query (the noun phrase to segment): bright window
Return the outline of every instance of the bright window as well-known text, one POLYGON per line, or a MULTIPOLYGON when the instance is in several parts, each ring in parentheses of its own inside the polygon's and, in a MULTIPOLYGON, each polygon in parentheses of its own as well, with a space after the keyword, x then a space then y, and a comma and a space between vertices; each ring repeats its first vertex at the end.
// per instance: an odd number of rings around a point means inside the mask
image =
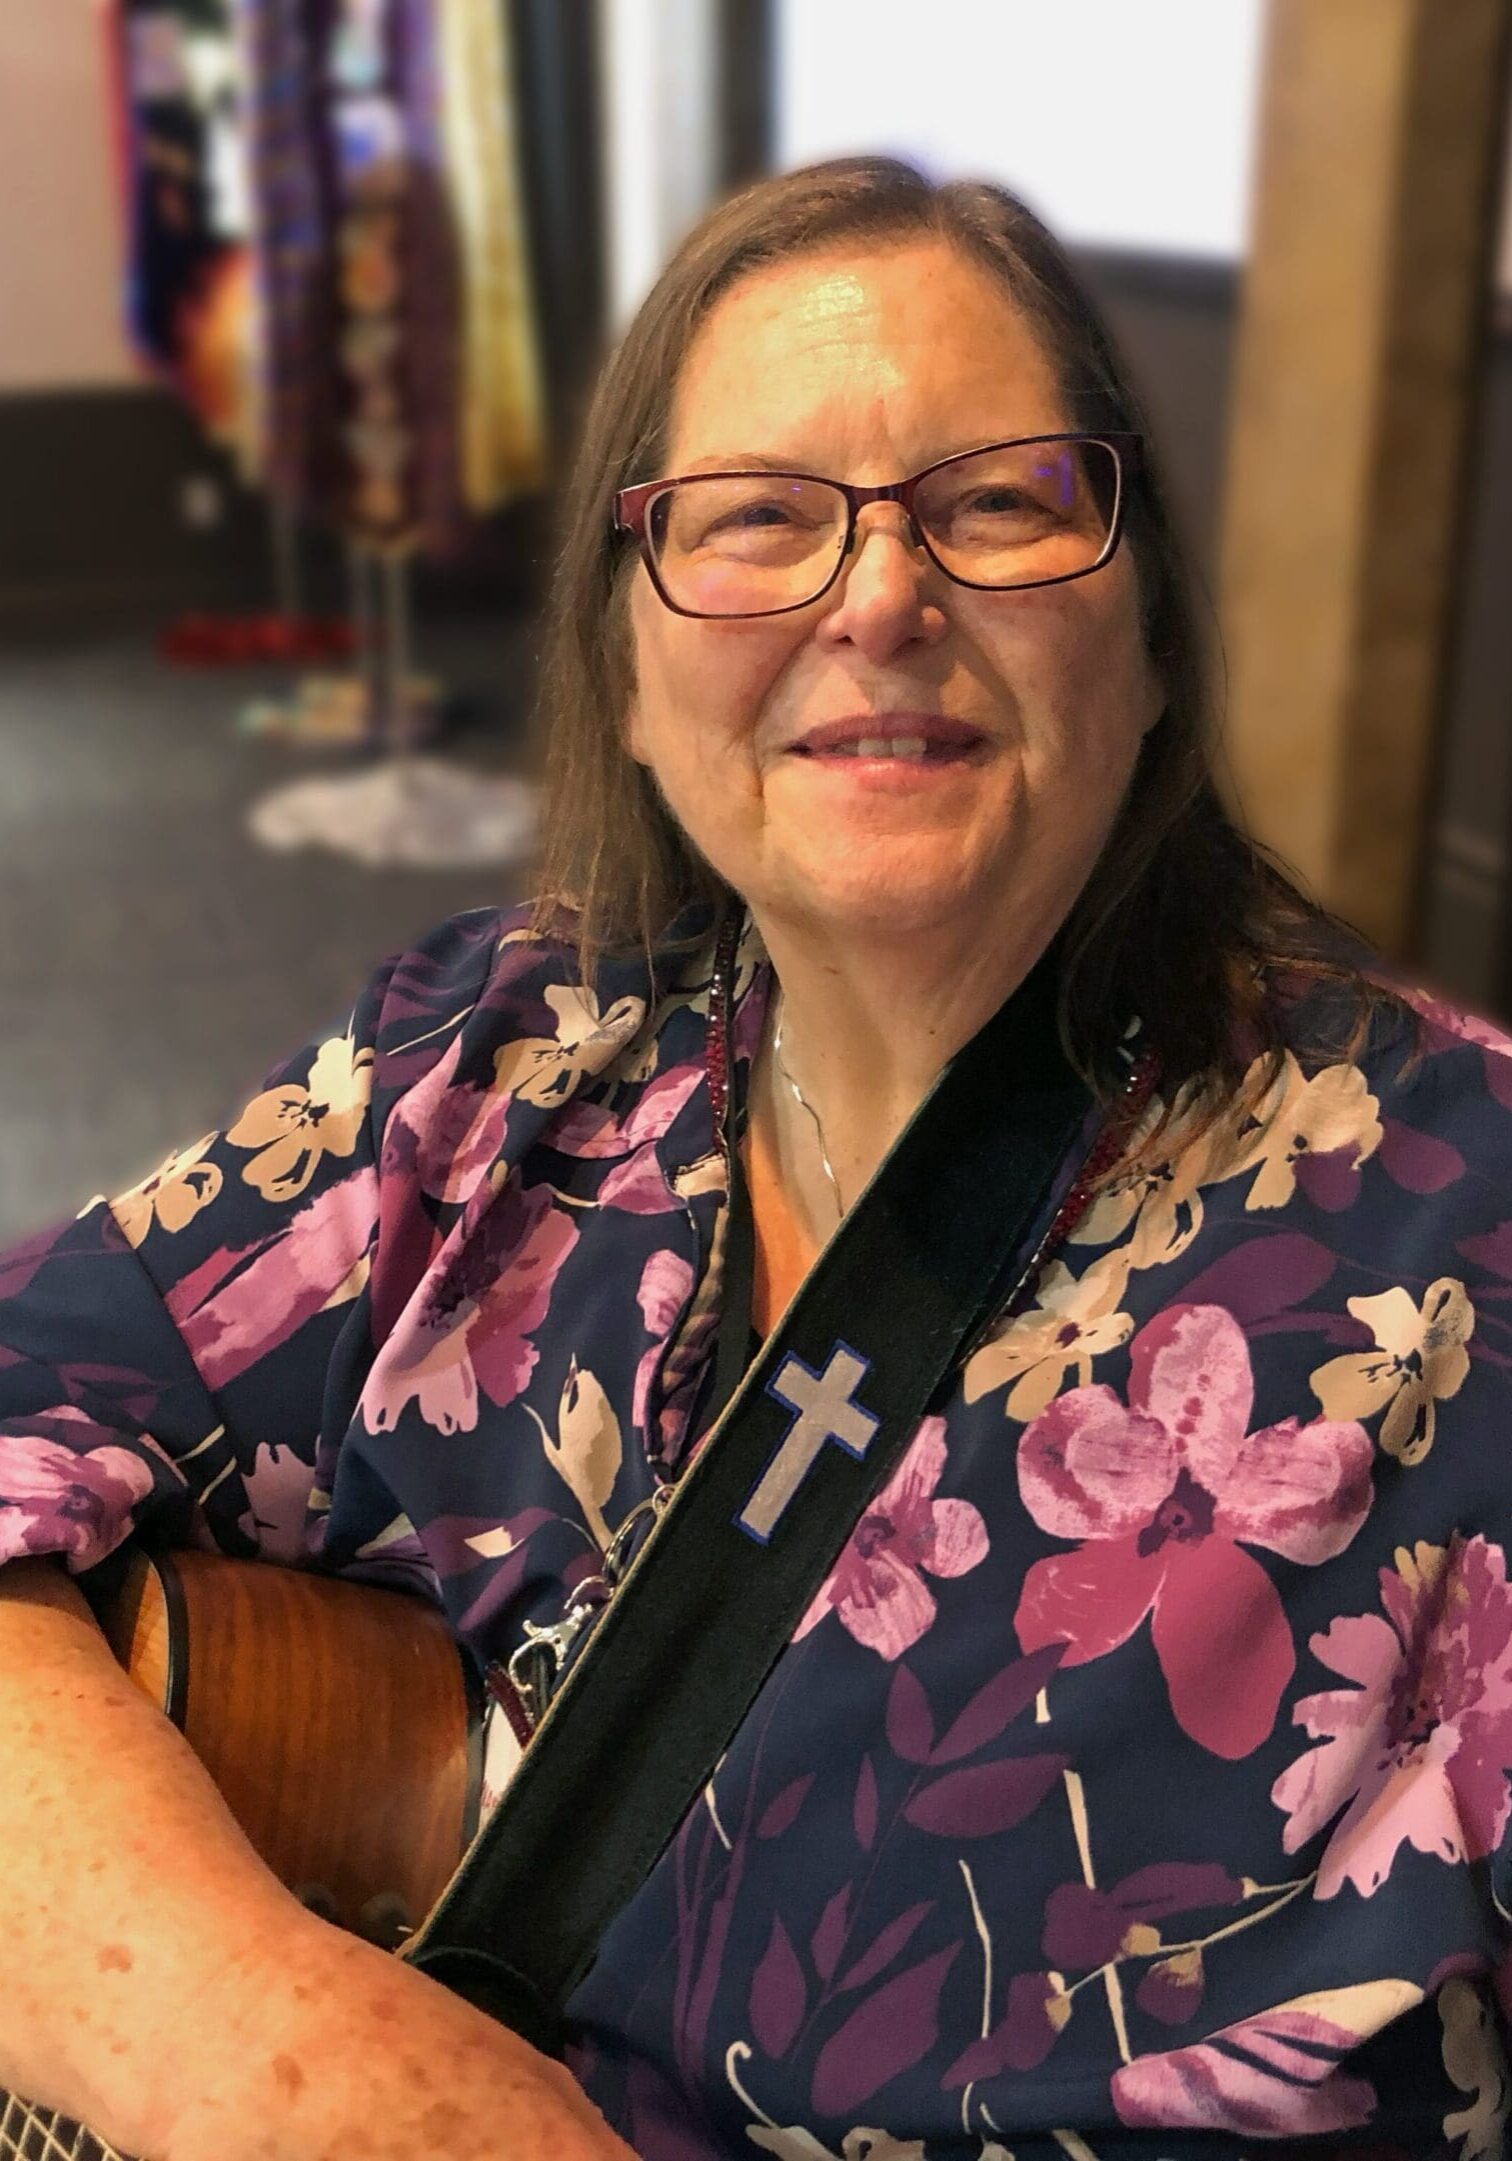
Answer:
POLYGON ((935 177, 977 176, 1003 181, 1019 193, 1069 242, 1232 259, 1244 250, 1261 55, 1262 0, 779 0, 777 154, 783 167, 856 150, 886 150, 920 163, 935 177))

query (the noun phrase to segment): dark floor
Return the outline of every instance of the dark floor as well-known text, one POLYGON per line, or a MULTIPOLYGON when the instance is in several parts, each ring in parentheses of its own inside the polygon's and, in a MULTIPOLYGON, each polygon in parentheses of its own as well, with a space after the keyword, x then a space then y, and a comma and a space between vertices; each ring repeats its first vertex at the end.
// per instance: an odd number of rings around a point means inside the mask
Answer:
MULTIPOLYGON (((286 690, 281 674, 168 672, 154 661, 147 631, 57 639, 0 654, 0 1243, 75 1210, 95 1192, 121 1190, 232 1111, 278 1057, 345 1013, 374 962, 454 911, 518 897, 521 873, 369 871, 321 852, 267 853, 245 831, 248 806, 279 782, 350 762, 238 737, 234 715, 247 698, 286 690)), ((422 636, 422 663, 465 695, 464 723, 446 749, 457 764, 508 770, 519 765, 530 665, 528 624, 448 624, 422 636)))

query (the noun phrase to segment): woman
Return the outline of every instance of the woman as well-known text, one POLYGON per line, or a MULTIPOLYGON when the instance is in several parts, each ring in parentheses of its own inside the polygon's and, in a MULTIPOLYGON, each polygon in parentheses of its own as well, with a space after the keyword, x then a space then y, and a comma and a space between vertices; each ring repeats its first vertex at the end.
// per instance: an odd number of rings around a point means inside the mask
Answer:
POLYGON ((343 1035, 304 1054, 230 1127, 10 1264, 1 1450, 6 1851, 46 1854, 11 1899, 0 2072, 154 2155, 714 2155, 1235 2155, 1297 2137, 1392 2153, 1497 2153, 1508 2091, 1491 1984, 1504 1974, 1512 1619, 1503 1545, 1509 1253, 1499 1182, 1512 1090, 1506 1043, 1367 985, 1336 935, 1226 824, 1205 772, 1196 648, 1172 536, 1119 364, 1052 242, 1009 197, 861 159, 762 184, 715 214, 681 251, 605 375, 572 490, 548 681, 555 791, 547 895, 532 917, 463 917, 374 980, 343 1035), (567 2075, 431 1983, 306 1916, 249 1858, 195 1766, 111 1670, 53 1553, 86 1572, 133 1529, 438 1586, 461 1637, 494 1670, 561 1609, 617 1524, 689 1461, 713 1411, 718 1346, 764 1336, 946 1067, 1044 960, 1067 1046, 1100 1102, 1025 1240, 1025 1279, 866 1512, 726 1756, 575 1995, 567 2075), (728 1084, 757 1243, 748 1314, 726 1267, 731 1181, 710 1080, 728 1084), (741 915, 728 1043, 709 986, 716 928, 741 915))

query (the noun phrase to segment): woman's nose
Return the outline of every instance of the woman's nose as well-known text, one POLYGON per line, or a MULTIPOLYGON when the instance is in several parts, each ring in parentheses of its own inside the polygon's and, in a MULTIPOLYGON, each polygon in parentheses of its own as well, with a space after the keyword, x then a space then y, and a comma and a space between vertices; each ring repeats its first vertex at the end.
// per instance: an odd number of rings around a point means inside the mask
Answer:
POLYGON ((937 599, 941 575, 920 544, 911 522, 899 505, 870 505, 860 514, 850 553, 840 572, 818 632, 827 643, 853 643, 871 662, 885 661, 903 647, 916 643, 933 644, 944 634, 947 618, 937 599))

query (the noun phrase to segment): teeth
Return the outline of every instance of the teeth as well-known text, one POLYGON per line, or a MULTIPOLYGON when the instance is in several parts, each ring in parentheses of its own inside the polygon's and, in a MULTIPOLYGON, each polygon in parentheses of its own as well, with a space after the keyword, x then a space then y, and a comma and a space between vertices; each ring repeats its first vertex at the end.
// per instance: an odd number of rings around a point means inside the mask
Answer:
POLYGON ((909 738, 889 739, 877 737, 859 739, 851 744, 835 747, 840 754, 858 757, 890 757, 921 760, 928 755, 928 744, 925 738, 909 738))

